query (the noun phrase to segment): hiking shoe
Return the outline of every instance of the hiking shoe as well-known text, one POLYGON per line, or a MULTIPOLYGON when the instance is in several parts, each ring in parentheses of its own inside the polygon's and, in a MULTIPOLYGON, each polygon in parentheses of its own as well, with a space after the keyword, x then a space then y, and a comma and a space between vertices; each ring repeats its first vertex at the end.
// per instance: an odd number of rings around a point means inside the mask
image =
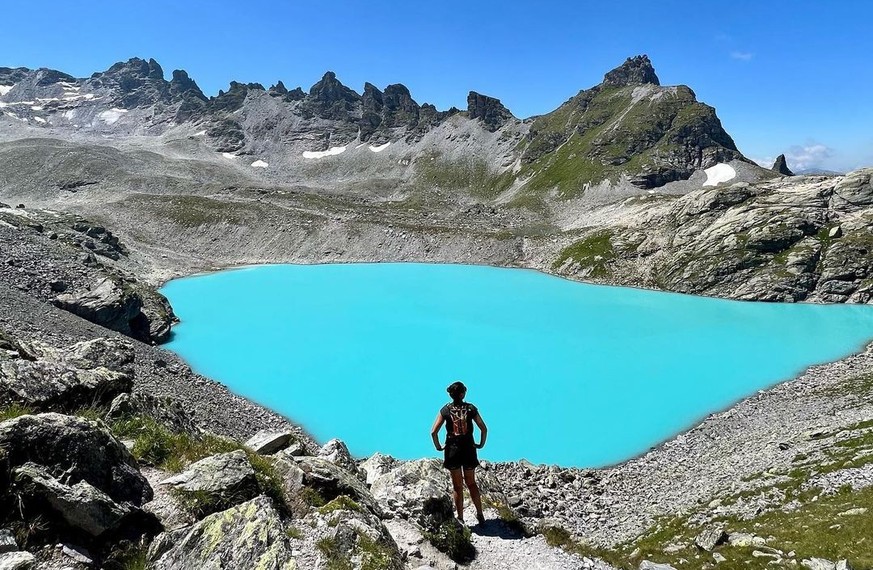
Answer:
POLYGON ((484 525, 486 521, 485 520, 484 514, 480 512, 481 513, 477 513, 477 520, 480 525, 484 525))

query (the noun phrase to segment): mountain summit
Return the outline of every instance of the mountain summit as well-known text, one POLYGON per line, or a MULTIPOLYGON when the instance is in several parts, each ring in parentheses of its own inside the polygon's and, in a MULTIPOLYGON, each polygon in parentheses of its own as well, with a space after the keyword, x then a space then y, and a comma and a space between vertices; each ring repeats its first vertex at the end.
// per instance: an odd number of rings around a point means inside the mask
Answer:
POLYGON ((428 103, 418 104, 406 86, 398 83, 381 88, 366 82, 362 94, 343 84, 334 71, 328 71, 308 90, 287 88, 281 80, 266 90, 261 84, 231 81, 229 89, 207 98, 185 70, 174 70, 170 82, 155 59, 132 58, 82 80, 56 71, 0 68, 0 115, 17 128, 70 130, 102 136, 196 132, 207 148, 223 153, 257 154, 262 164, 273 165, 287 177, 298 176, 300 182, 309 183, 313 174, 331 185, 337 177, 346 180, 350 153, 339 159, 341 153, 367 144, 382 150, 390 143, 393 151, 383 155, 368 154, 363 169, 381 179, 426 185, 436 180, 451 180, 454 187, 494 197, 514 187, 514 202, 533 206, 549 199, 581 196, 590 186, 602 183, 648 189, 688 179, 695 171, 733 160, 745 160, 711 108, 697 101, 694 92, 686 86, 662 86, 647 55, 637 55, 605 74, 602 84, 581 91, 551 113, 526 120, 517 119, 497 98, 470 91, 465 112, 454 108, 441 112, 428 103), (317 170, 300 170, 314 159, 324 159, 317 170))

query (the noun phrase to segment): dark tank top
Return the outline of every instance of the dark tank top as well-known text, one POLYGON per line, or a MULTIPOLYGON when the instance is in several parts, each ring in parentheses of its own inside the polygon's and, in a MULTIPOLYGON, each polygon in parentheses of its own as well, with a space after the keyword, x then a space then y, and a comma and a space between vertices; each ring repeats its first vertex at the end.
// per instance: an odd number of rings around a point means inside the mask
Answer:
POLYGON ((464 402, 459 404, 449 403, 441 408, 440 414, 445 421, 447 439, 469 438, 472 439, 473 435, 473 419, 478 415, 478 411, 475 405, 464 402))

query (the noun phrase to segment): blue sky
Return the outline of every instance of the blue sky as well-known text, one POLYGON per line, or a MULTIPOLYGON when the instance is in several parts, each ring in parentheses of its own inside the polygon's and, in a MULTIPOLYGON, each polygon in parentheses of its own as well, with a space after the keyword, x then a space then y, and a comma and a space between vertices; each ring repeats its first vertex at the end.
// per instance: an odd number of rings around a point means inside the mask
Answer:
POLYGON ((764 161, 786 152, 791 168, 815 166, 843 170, 873 164, 873 110, 869 102, 873 87, 871 68, 873 3, 866 0, 820 1, 740 1, 723 2, 675 0, 551 1, 527 2, 504 0, 422 2, 375 0, 294 1, 240 0, 60 1, 4 0, 1 66, 51 67, 82 77, 134 56, 158 59, 168 76, 173 69, 184 68, 210 96, 233 80, 260 82, 268 86, 281 78, 287 86, 308 88, 327 70, 334 70, 342 82, 361 93, 365 80, 380 86, 404 82, 419 103, 430 102, 442 109, 466 106, 466 92, 474 90, 500 98, 517 117, 547 113, 580 90, 599 83, 604 73, 633 55, 648 53, 663 84, 688 84, 702 101, 713 106, 745 156, 764 161))

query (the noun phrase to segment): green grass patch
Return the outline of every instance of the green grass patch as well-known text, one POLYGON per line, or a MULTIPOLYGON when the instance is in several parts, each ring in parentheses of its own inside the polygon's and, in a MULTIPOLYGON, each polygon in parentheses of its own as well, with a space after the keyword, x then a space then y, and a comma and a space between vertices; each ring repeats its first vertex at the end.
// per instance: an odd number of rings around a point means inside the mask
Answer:
POLYGON ((393 551, 383 544, 372 539, 365 535, 361 534, 358 538, 358 544, 361 554, 361 570, 390 570, 398 568, 393 551))
POLYGON ((434 532, 424 531, 424 535, 431 543, 435 547, 449 556, 454 561, 461 564, 471 561, 475 558, 475 548, 472 543, 471 538, 471 531, 467 527, 460 524, 453 520, 449 520, 440 525, 434 532))
POLYGON ((12 419, 25 415, 35 414, 37 412, 32 408, 15 403, 12 403, 0 408, 0 422, 6 421, 12 419))
POLYGON ((344 551, 334 538, 327 537, 321 539, 316 542, 316 547, 324 556, 324 566, 325 570, 352 570, 353 566, 348 553, 344 551))
POLYGON ((552 265, 552 270, 558 270, 566 261, 571 260, 584 268, 590 268, 590 277, 606 277, 609 273, 608 264, 616 258, 616 253, 612 241, 612 232, 604 230, 594 233, 564 248, 552 265))
POLYGON ((309 506, 319 508, 323 507, 327 504, 327 500, 320 492, 313 488, 309 487, 304 487, 300 492, 301 499, 309 506))
POLYGON ((178 226, 193 228, 224 223, 232 225, 243 225, 247 219, 256 219, 264 214, 257 204, 249 202, 242 202, 211 198, 193 195, 168 195, 134 194, 124 200, 136 201, 138 207, 148 210, 158 219, 164 219, 178 226))
POLYGON ((291 526, 286 528, 286 534, 289 538, 294 539, 303 539, 304 535, 303 531, 297 527, 291 526))
POLYGON ((360 504, 345 495, 340 495, 317 509, 323 516, 339 510, 344 510, 358 512, 363 512, 363 509, 360 504))

